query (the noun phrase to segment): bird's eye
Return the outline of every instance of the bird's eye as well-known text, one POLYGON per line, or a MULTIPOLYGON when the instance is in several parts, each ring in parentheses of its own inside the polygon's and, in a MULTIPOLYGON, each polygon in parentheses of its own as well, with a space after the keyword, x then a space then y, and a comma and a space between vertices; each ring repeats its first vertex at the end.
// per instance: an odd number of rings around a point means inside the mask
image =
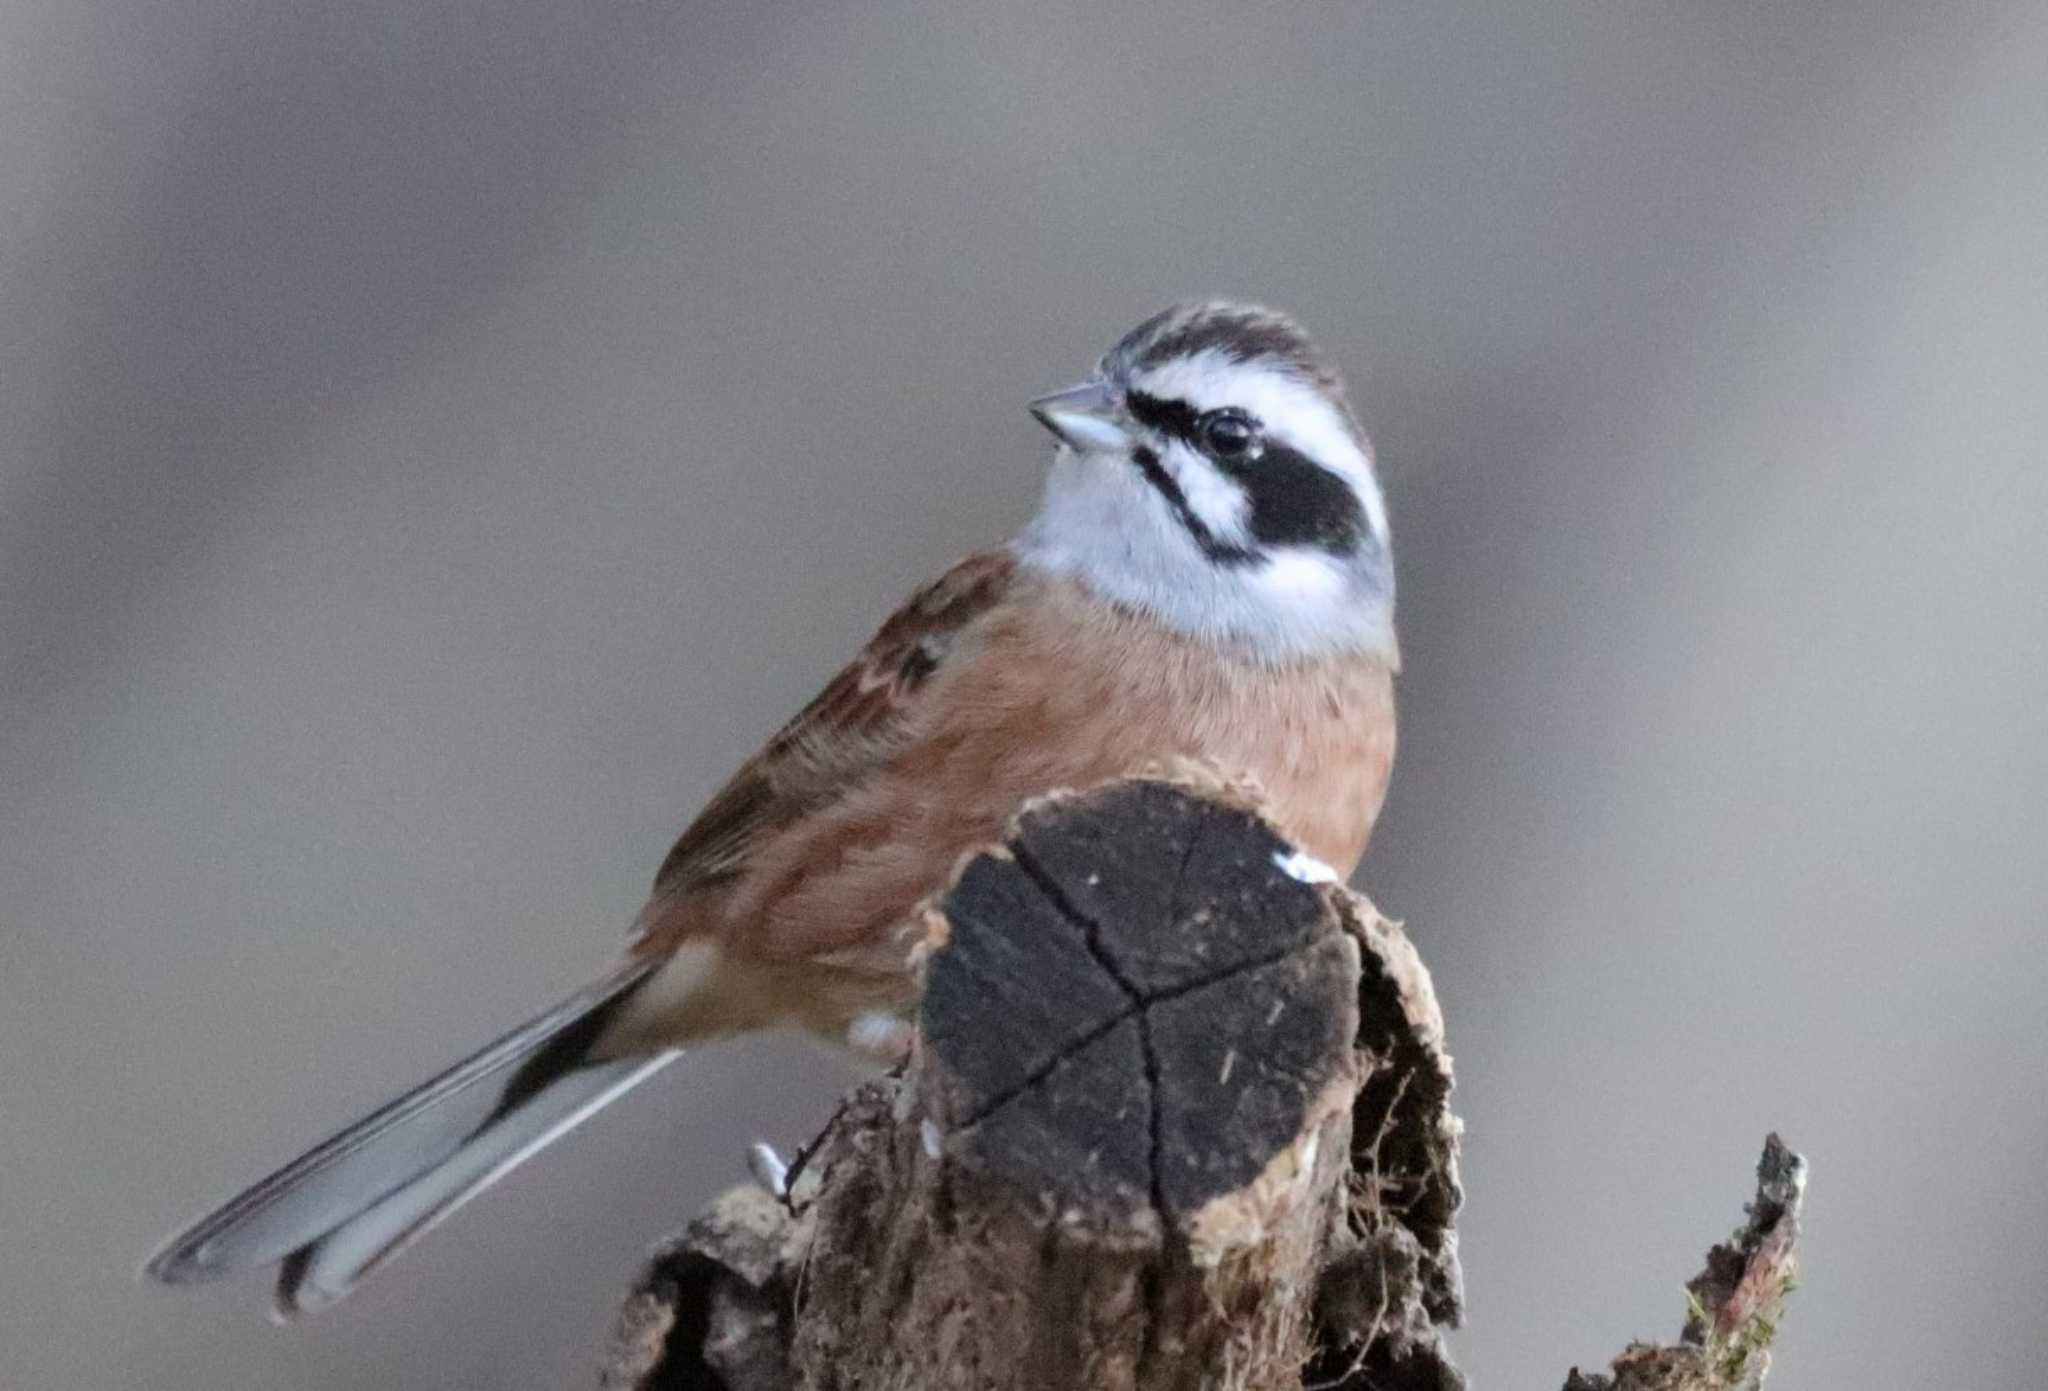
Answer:
POLYGON ((1256 427, 1248 416, 1237 410, 1219 410, 1205 415, 1200 422, 1201 439, 1208 452, 1219 459, 1234 459, 1243 457, 1251 450, 1257 437, 1256 427))

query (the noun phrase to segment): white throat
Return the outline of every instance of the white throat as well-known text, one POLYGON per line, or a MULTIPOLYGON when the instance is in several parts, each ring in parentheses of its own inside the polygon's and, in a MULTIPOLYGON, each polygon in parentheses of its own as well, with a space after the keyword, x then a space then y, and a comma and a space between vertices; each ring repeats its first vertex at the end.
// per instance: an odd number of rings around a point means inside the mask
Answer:
POLYGON ((1220 564, 1203 551, 1157 490, 1124 455, 1082 453, 1064 444, 1056 451, 1040 510, 1012 544, 1022 562, 1044 573, 1074 578, 1104 597, 1158 619, 1172 629, 1220 645, 1243 646, 1264 661, 1283 662, 1372 651, 1396 661, 1391 563, 1381 534, 1364 560, 1349 562, 1325 553, 1292 548, 1236 565, 1220 564))

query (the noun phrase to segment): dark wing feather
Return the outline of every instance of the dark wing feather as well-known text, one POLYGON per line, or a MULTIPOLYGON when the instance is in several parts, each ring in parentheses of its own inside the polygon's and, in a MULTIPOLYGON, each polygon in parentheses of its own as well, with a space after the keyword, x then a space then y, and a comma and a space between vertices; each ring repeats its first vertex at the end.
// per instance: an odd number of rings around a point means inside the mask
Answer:
POLYGON ((751 845, 766 831, 785 825, 882 756, 915 707, 916 697, 968 627, 1002 599, 1014 571, 1014 558, 1007 549, 973 554, 918 591, 886 621, 858 656, 726 783, 675 843, 656 875, 653 894, 657 901, 714 884, 739 873, 751 845))

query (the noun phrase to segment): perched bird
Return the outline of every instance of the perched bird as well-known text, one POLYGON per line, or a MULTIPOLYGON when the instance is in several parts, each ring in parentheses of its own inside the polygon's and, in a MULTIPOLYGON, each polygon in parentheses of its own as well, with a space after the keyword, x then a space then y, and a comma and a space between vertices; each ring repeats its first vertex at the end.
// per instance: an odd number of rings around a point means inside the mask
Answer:
POLYGON ((159 1281, 190 1283, 282 1261, 276 1306, 284 1316, 324 1306, 486 1185, 698 1041, 789 1024, 883 1055, 903 1049, 916 996, 917 905, 943 886, 963 854, 996 838, 1026 799, 1189 758, 1258 784, 1280 829, 1308 852, 1348 875, 1363 852, 1383 801, 1394 752, 1394 584, 1384 497, 1339 377, 1291 320, 1264 309, 1210 302, 1160 312, 1114 344, 1088 382, 1031 404, 1058 443, 1038 513, 1007 545, 971 556, 915 593, 846 669, 732 777, 667 854, 621 963, 595 982, 309 1152, 171 1239, 144 1269, 159 1281))

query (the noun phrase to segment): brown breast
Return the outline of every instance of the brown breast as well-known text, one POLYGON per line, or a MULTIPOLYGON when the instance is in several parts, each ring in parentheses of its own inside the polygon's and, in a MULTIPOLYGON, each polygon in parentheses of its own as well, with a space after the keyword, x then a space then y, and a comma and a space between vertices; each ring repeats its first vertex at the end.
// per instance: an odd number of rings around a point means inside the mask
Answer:
POLYGON ((721 968, 703 984, 726 994, 715 1014, 758 1025, 757 1012, 772 1006, 822 1031, 838 1033, 854 1013, 907 1003, 906 953, 917 905, 944 884, 963 854, 996 839, 1023 801, 1057 788, 1082 787, 1179 759, 1199 759, 1257 783, 1284 833, 1347 875, 1362 854, 1385 794, 1394 751, 1392 675, 1384 659, 1366 654, 1272 668, 1181 636, 1087 596, 1069 582, 1018 577, 1011 592, 968 630, 916 700, 917 711, 882 758, 749 849, 741 873, 662 908, 647 945, 714 940, 721 968))

